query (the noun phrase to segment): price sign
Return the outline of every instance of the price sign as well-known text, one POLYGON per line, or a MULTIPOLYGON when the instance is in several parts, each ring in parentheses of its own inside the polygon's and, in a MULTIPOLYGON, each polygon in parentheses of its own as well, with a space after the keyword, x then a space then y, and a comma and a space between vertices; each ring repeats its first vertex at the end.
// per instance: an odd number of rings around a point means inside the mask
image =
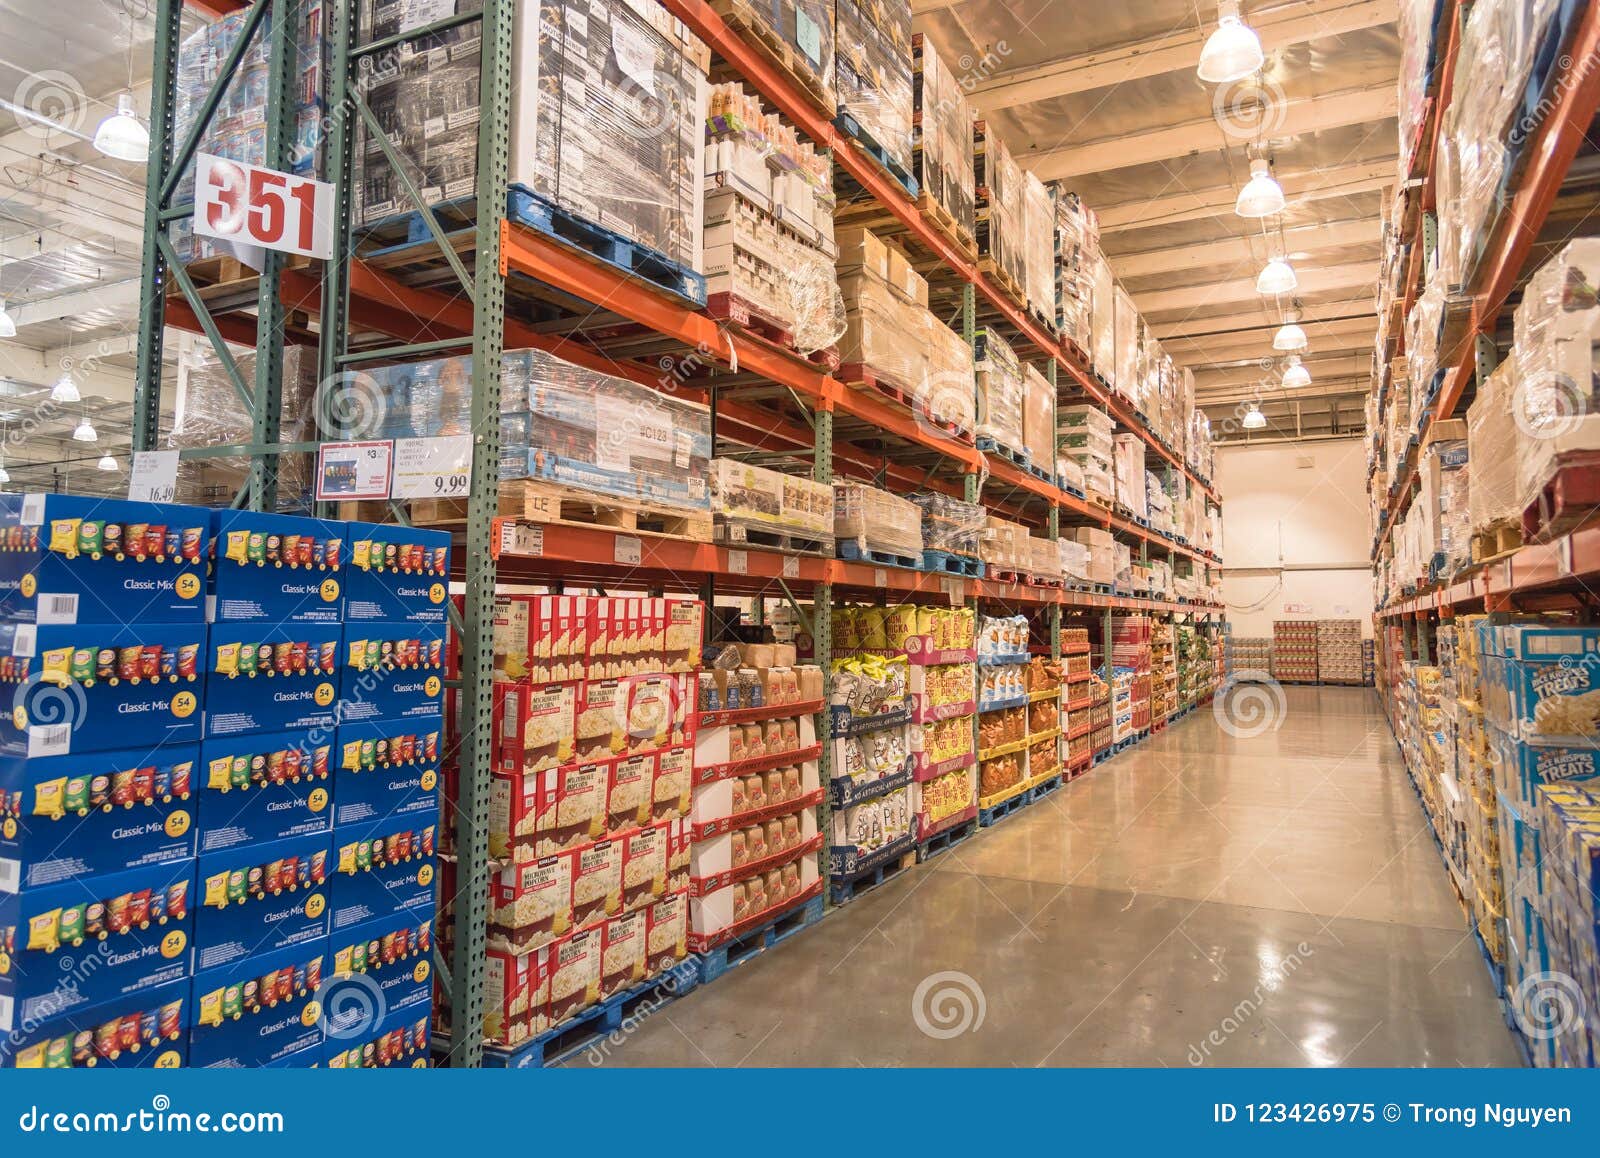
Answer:
POLYGON ((394 445, 392 498, 451 498, 466 497, 470 489, 470 475, 473 451, 471 435, 427 438, 396 439, 394 445))
POLYGON ((365 499, 387 499, 390 495, 393 442, 387 440, 322 443, 320 447, 316 480, 315 496, 318 501, 365 499))
POLYGON ((543 526, 520 524, 508 521, 501 524, 499 551, 503 555, 543 556, 543 526))
POLYGON ((275 170, 200 153, 196 155, 195 209, 192 224, 197 235, 327 260, 332 256, 333 185, 275 170))
POLYGON ((633 536, 619 535, 615 537, 614 552, 614 562, 625 565, 636 566, 641 563, 642 555, 642 544, 640 539, 633 536))
POLYGON ((782 577, 786 579, 799 577, 800 570, 798 557, 793 555, 785 555, 782 560, 782 577))
POLYGON ((748 574, 748 553, 743 550, 729 550, 728 555, 728 571, 733 574, 748 574))
POLYGON ((948 577, 941 580, 945 595, 952 606, 960 605, 965 601, 965 582, 959 577, 948 577))
POLYGON ((886 570, 881 568, 875 568, 873 574, 873 585, 878 588, 882 589, 887 587, 888 583, 888 575, 886 570))
POLYGON ((170 503, 175 500, 176 478, 179 455, 177 451, 140 451, 133 454, 129 479, 128 498, 134 501, 170 503))

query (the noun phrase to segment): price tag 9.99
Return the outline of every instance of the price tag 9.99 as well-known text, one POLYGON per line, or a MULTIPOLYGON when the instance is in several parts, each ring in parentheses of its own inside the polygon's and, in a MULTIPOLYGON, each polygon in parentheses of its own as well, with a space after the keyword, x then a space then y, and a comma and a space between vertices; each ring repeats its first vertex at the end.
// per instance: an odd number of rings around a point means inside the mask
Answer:
POLYGON ((195 207, 192 227, 198 235, 327 260, 332 257, 332 185, 279 171, 200 153, 196 155, 195 207))

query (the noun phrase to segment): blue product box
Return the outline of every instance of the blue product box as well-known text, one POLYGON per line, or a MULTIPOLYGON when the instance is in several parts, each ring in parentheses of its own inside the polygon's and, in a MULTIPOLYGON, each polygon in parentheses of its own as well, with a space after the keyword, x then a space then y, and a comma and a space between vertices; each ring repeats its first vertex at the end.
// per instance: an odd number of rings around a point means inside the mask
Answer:
POLYGON ((447 629, 443 624, 364 623, 346 625, 343 650, 343 698, 340 710, 340 724, 374 721, 405 721, 438 718, 442 713, 442 687, 447 629))
POLYGON ((0 896, 0 1008, 20 1025, 115 999, 189 976, 190 947, 194 925, 194 861, 151 866, 0 896))
POLYGON ((0 623, 0 684, 9 684, 10 712, 0 714, 0 755, 38 758, 101 750, 124 750, 193 743, 200 739, 203 654, 206 625, 45 625, 0 623))
POLYGON ((319 1059, 324 1036, 323 1008, 320 994, 324 987, 328 945, 326 938, 253 955, 224 967, 197 974, 193 983, 193 1022, 189 1036, 189 1065, 193 1068, 253 1068, 275 1063, 308 1064, 319 1059))
POLYGON ((345 574, 345 619, 348 623, 372 621, 444 624, 447 613, 450 537, 448 532, 418 529, 407 526, 349 522, 346 526, 351 551, 345 574))
POLYGON ((1511 734, 1530 744, 1561 746, 1596 745, 1600 738, 1587 711, 1569 711, 1562 699, 1584 695, 1600 687, 1600 628, 1519 624, 1482 624, 1479 628, 1480 648, 1485 652, 1485 711, 1491 720, 1511 734))
POLYGON ((192 1005, 189 978, 183 978, 98 1004, 17 1025, 0 1016, 0 1068, 179 1068, 185 1064, 192 1005))
POLYGON ((25 623, 201 623, 205 617, 205 566, 209 545, 211 512, 204 508, 69 495, 0 494, 0 620, 25 623))
POLYGON ((348 551, 345 524, 299 516, 243 511, 213 512, 214 562, 210 620, 219 623, 339 623, 343 616, 343 589, 348 551))
POLYGON ((430 1006, 433 985, 431 942, 433 908, 423 912, 392 916, 333 933, 328 942, 330 949, 325 967, 331 976, 323 997, 329 1036, 350 1036, 364 1009, 399 1010, 416 1005, 430 1006), (358 1000, 341 1000, 344 993, 358 1000))
POLYGON ((428 1068, 430 1064, 430 1010, 426 1004, 386 1011, 374 1025, 364 1020, 337 1036, 330 1028, 324 1052, 325 1064, 330 1068, 428 1068))
POLYGON ((339 662, 341 627, 334 625, 289 623, 281 625, 219 623, 213 627, 205 658, 206 736, 210 738, 333 727, 337 717, 341 673, 339 662))
POLYGON ((216 969, 258 953, 322 939, 328 930, 330 839, 326 833, 252 845, 202 856, 198 859, 194 967, 196 973, 216 969))
POLYGON ((434 903, 436 820, 420 816, 394 818, 368 825, 335 831, 331 870, 331 931, 336 935, 357 925, 392 917, 426 912, 434 903))
POLYGON ((183 860, 195 855, 194 812, 198 747, 187 745, 146 751, 99 752, 32 759, 0 756, 0 892, 15 892, 91 875, 183 860))
POLYGON ((414 725, 380 722, 342 724, 337 731, 334 780, 334 824, 340 826, 380 821, 387 818, 419 814, 438 815, 439 758, 443 740, 441 719, 425 719, 414 725))
POLYGON ((206 739, 201 745, 198 808, 198 851, 203 854, 234 847, 329 831, 332 826, 332 754, 334 750, 332 730, 313 730, 206 739))

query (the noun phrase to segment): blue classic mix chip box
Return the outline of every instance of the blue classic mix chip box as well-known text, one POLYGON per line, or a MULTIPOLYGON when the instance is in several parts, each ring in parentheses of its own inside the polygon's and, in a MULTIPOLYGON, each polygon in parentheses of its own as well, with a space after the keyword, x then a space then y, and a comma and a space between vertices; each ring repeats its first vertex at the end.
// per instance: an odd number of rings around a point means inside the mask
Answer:
POLYGON ((0 619, 13 622, 60 623, 200 623, 205 615, 204 582, 212 513, 203 508, 68 495, 0 494, 0 619))
POLYGON ((329 875, 331 871, 330 837, 325 833, 242 847, 198 857, 194 972, 209 971, 256 954, 283 947, 306 944, 324 937, 328 930, 329 875))
POLYGON ((330 949, 326 965, 332 979, 324 995, 329 1033, 347 1033, 355 1028, 357 1020, 374 1006, 381 1010, 395 1010, 419 1006, 429 1008, 433 987, 431 945, 432 908, 422 913, 400 914, 331 934, 328 942, 330 949), (356 1000, 341 1000, 341 991, 347 989, 356 1000))
POLYGON ((205 740, 201 746, 198 803, 198 851, 202 854, 245 845, 329 831, 333 819, 331 758, 334 750, 332 729, 272 733, 257 733, 205 740))
POLYGON ((186 977, 91 1006, 74 1009, 26 1024, 0 1016, 0 1065, 22 1068, 178 1068, 184 1065, 191 1012, 190 982, 186 977))
POLYGON ((26 890, 85 876, 183 860, 193 856, 197 746, 185 745, 147 750, 85 753, 32 759, 0 756, 0 892, 26 890))
POLYGON ((339 623, 343 617, 347 524, 296 516, 242 511, 213 511, 214 561, 210 620, 217 622, 285 624, 290 623, 339 623))
POLYGON ((189 976, 190 946, 194 925, 194 864, 193 860, 128 870, 0 896, 0 1003, 19 1026, 128 995, 189 976))
POLYGON ((98 750, 122 750, 198 741, 202 719, 200 697, 206 625, 46 625, 0 623, 0 695, 9 710, 0 713, 0 755, 43 757, 98 750))
POLYGON ((437 788, 442 737, 442 719, 424 719, 417 723, 371 722, 340 725, 334 758, 334 824, 343 826, 417 814, 437 815, 438 808, 437 788))
POLYGON ((329 1028, 324 1049, 325 1064, 330 1068, 427 1068, 429 1064, 429 1031, 430 1015, 426 1005, 390 1010, 380 1016, 375 1025, 365 1018, 344 1029, 329 1028))
POLYGON ((399 525, 346 523, 350 552, 345 574, 345 622, 383 621, 397 623, 444 623, 447 612, 450 538, 447 532, 416 529, 399 525))
POLYGON ((369 922, 414 913, 425 914, 434 903, 436 821, 429 816, 393 817, 374 824, 336 830, 330 870, 333 933, 369 922))
POLYGON ((440 717, 442 710, 442 687, 447 629, 443 624, 350 623, 344 628, 342 724, 375 721, 408 721, 440 717))
POLYGON ((341 628, 337 625, 294 623, 275 625, 248 623, 220 623, 213 625, 205 659, 206 734, 208 738, 330 727, 336 722, 342 669, 339 659, 341 628))
POLYGON ((227 966, 198 974, 193 981, 193 1022, 189 1037, 188 1065, 194 1068, 250 1068, 289 1061, 299 1055, 309 1062, 323 1044, 323 1015, 319 992, 323 987, 327 948, 326 938, 257 954, 227 966))

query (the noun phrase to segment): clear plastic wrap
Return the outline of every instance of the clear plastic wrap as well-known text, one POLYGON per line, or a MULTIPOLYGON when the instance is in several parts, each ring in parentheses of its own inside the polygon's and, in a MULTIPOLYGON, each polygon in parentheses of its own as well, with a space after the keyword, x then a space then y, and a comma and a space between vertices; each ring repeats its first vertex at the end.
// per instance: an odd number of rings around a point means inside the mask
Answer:
POLYGON ((1514 355, 1502 361, 1480 387, 1467 415, 1470 474, 1468 504, 1470 528, 1474 531, 1483 531, 1499 523, 1520 518, 1522 508, 1518 504, 1518 425, 1506 419, 1512 398, 1516 396, 1518 358, 1514 355))
POLYGON ((971 110, 958 79, 951 73, 922 33, 913 35, 913 150, 914 172, 920 187, 950 215, 957 229, 970 238, 976 234, 974 165, 971 110))
POLYGON ((786 56, 788 65, 826 107, 835 107, 837 103, 835 88, 835 30, 832 0, 731 0, 730 7, 739 17, 762 26, 791 50, 786 56))
POLYGON ((920 562, 923 549, 921 508, 907 500, 860 482, 835 482, 834 487, 834 531, 837 540, 850 540, 862 551, 874 551, 910 557, 920 562))
POLYGON ((810 479, 728 459, 712 460, 710 477, 713 512, 745 525, 759 525, 802 532, 831 542, 833 537, 834 499, 832 486, 810 479))
POLYGON ((908 0, 835 0, 836 55, 835 60, 836 95, 839 111, 853 117, 871 138, 908 172, 912 165, 912 111, 911 12, 908 0))
POLYGON ((736 191, 790 231, 799 240, 831 256, 837 254, 832 220, 837 201, 833 191, 831 155, 800 135, 775 114, 765 112, 760 98, 746 92, 741 85, 732 82, 711 86, 708 95, 706 130, 707 205, 710 210, 716 190, 729 189, 736 191))
POLYGON ((1070 458, 1058 455, 1055 461, 1055 471, 1059 482, 1063 485, 1076 488, 1081 491, 1084 487, 1084 473, 1082 467, 1075 461, 1070 458))
POLYGON ((1399 0, 1399 41, 1401 48, 1398 112, 1399 172, 1402 177, 1410 171, 1411 155, 1423 117, 1428 86, 1429 71, 1435 56, 1434 32, 1442 0, 1399 0))
POLYGON ((1437 549, 1443 554, 1446 574, 1451 574, 1470 563, 1470 465, 1466 440, 1440 440, 1432 444, 1430 451, 1437 456, 1440 469, 1437 499, 1436 534, 1437 549))
POLYGON ((1115 451, 1113 458, 1116 491, 1114 496, 1140 518, 1146 517, 1145 455, 1145 442, 1136 434, 1122 434, 1114 437, 1115 451))
POLYGON ((1029 574, 1037 578, 1052 579, 1062 579, 1062 567, 1059 551, 1055 541, 1037 536, 1029 535, 1026 544, 1030 561, 1027 570, 1029 574))
POLYGON ((979 504, 969 503, 938 492, 920 492, 908 497, 922 512, 922 532, 924 548, 978 558, 986 516, 984 507, 979 504))
POLYGON ((1087 354, 1093 349, 1092 325, 1095 263, 1099 253, 1098 223, 1094 214, 1076 194, 1057 190, 1054 202, 1056 236, 1055 240, 1056 320, 1064 338, 1070 339, 1087 354))
POLYGON ((1092 342, 1090 357, 1093 370, 1114 388, 1118 370, 1118 355, 1117 288, 1108 262, 1102 254, 1096 253, 1092 265, 1092 308, 1090 321, 1092 342))
POLYGON ((976 240, 980 257, 988 258, 1020 287, 1027 285, 1024 265, 1025 240, 1023 171, 997 132, 991 131, 983 119, 973 122, 973 147, 977 213, 976 240))
POLYGON ((1024 449, 1024 383, 1022 367, 1010 345, 990 327, 976 330, 973 348, 974 367, 978 404, 976 431, 978 435, 992 439, 1000 446, 1019 452, 1024 449))
POLYGON ((1050 470, 1056 456, 1055 435, 1055 393, 1048 379, 1030 362, 1023 369, 1023 441, 1031 463, 1041 469, 1050 470))
POLYGON ((1063 538, 1056 541, 1058 561, 1063 577, 1081 582, 1091 582, 1090 569, 1090 552, 1088 546, 1067 538, 1063 538))
POLYGON ((1031 173, 1023 173, 1023 287, 1032 308, 1040 314, 1053 319, 1056 311, 1055 268, 1055 215, 1050 189, 1031 173))
POLYGON ((1115 316, 1115 359, 1116 371, 1112 386, 1117 393, 1128 399, 1135 398, 1140 389, 1139 363, 1140 353, 1139 334, 1142 323, 1130 295, 1118 284, 1114 290, 1115 316))
POLYGON ((993 516, 986 518, 982 542, 981 559, 993 568, 1005 571, 1027 571, 1031 563, 1031 554, 1027 544, 1028 529, 1023 525, 993 516))

